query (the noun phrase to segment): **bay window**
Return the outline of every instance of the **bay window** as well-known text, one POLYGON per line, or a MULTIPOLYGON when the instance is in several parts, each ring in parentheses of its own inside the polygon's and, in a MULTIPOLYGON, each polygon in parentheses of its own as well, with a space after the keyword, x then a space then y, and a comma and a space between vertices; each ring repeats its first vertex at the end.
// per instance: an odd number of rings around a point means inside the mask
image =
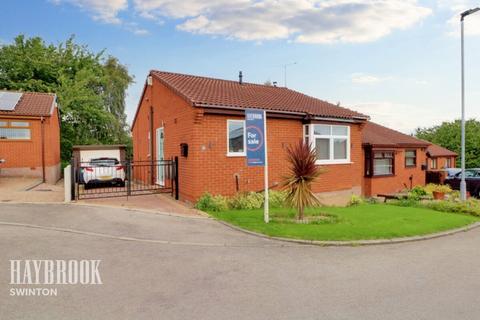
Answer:
POLYGON ((310 144, 315 151, 317 159, 317 164, 325 164, 350 163, 350 126, 317 124, 304 125, 304 141, 310 144))

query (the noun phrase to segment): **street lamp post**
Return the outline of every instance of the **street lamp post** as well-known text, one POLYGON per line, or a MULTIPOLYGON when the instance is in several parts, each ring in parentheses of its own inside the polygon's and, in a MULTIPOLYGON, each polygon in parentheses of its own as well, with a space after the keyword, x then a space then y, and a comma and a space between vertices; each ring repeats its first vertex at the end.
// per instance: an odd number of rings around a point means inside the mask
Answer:
POLYGON ((464 201, 466 200, 466 192, 465 169, 465 87, 464 64, 464 19, 465 17, 474 13, 480 11, 480 7, 471 9, 461 13, 461 68, 461 102, 462 106, 461 129, 461 169, 460 196, 461 200, 464 201))

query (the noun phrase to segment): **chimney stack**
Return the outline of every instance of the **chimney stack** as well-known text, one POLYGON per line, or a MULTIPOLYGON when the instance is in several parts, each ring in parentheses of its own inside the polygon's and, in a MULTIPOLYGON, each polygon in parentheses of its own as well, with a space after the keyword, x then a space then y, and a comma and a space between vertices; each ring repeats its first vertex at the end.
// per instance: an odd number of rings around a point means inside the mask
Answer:
POLYGON ((239 71, 239 84, 241 85, 243 82, 243 76, 242 71, 239 71))

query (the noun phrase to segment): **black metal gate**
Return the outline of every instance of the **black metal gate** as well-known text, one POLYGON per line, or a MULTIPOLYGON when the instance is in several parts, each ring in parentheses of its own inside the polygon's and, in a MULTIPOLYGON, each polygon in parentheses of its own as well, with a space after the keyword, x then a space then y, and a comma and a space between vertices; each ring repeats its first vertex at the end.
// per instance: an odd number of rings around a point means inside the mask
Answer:
POLYGON ((176 157, 170 160, 146 161, 121 161, 111 158, 101 158, 93 159, 88 162, 79 162, 75 163, 72 159, 72 199, 88 199, 130 196, 161 193, 170 193, 177 201, 179 196, 178 185, 178 158, 176 157))

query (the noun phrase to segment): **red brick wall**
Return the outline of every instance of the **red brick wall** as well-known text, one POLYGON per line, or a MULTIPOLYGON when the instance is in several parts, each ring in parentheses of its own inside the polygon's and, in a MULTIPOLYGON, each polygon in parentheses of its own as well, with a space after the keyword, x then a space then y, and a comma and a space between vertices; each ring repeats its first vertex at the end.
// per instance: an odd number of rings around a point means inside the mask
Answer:
MULTIPOLYGON (((133 151, 134 161, 139 161, 150 160, 149 149, 150 149, 148 137, 150 129, 150 107, 153 106, 153 146, 152 155, 154 160, 156 160, 156 128, 164 127, 164 158, 167 159, 177 156, 179 157, 179 182, 182 199, 194 201, 194 185, 196 168, 201 168, 201 164, 197 158, 198 154, 194 150, 194 138, 195 122, 197 118, 201 117, 201 109, 196 109, 191 106, 182 98, 174 93, 158 81, 157 79, 153 78, 153 83, 154 91, 151 86, 147 86, 132 130, 133 142, 133 151), (180 157, 180 143, 188 143, 190 148, 190 153, 188 157, 180 157)), ((136 178, 145 182, 149 181, 151 171, 142 170, 142 172, 136 172, 136 178)))
POLYGON ((421 169, 421 165, 426 163, 426 156, 425 149, 417 148, 417 155, 416 166, 412 168, 410 167, 405 167, 405 149, 396 149, 395 154, 395 176, 364 178, 364 187, 363 192, 365 196, 374 196, 378 194, 393 193, 398 192, 406 188, 410 188, 410 182, 409 177, 413 175, 412 184, 413 188, 418 185, 425 185, 426 172, 421 169))
MULTIPOLYGON (((215 194, 233 195, 237 191, 235 175, 239 177, 239 191, 259 191, 264 188, 263 167, 247 167, 245 157, 227 157, 227 119, 244 119, 240 117, 217 115, 205 115, 200 129, 196 131, 198 140, 194 150, 198 150, 201 165, 196 173, 194 197, 198 197, 205 191, 215 194)), ((280 185, 283 177, 288 173, 288 164, 286 160, 286 151, 287 147, 296 143, 302 138, 302 122, 297 120, 267 118, 267 126, 269 170, 269 186, 280 185)), ((350 189, 355 186, 361 189, 363 161, 361 146, 361 132, 360 125, 353 124, 351 128, 351 164, 331 165, 322 166, 324 172, 313 186, 313 190, 317 193, 350 189)))
MULTIPOLYGON (((27 121, 30 123, 31 135, 31 140, 0 140, 0 158, 5 159, 5 163, 0 166, 3 168, 21 168, 25 167, 32 168, 36 168, 41 167, 42 163, 41 142, 41 122, 39 118, 22 118, 18 117, 14 118, 0 117, 0 121, 27 121)), ((44 126, 45 134, 45 166, 51 166, 56 165, 60 163, 60 138, 58 117, 56 107, 52 116, 45 118, 44 126)))
POLYGON ((60 132, 58 112, 57 108, 55 108, 51 117, 46 118, 45 123, 45 139, 46 143, 45 148, 45 158, 46 166, 56 165, 60 163, 60 132))
MULTIPOLYGON (((216 194, 232 195, 237 191, 235 176, 238 176, 239 191, 251 190, 256 191, 263 189, 263 168, 247 167, 245 157, 227 157, 227 119, 242 119, 244 117, 204 114, 202 108, 194 108, 183 99, 153 78, 153 87, 147 86, 132 130, 135 161, 150 160, 148 133, 150 129, 150 107, 153 106, 154 129, 164 127, 165 159, 179 155, 179 174, 180 196, 182 200, 194 201, 206 191, 216 194), (180 156, 180 143, 187 143, 189 147, 189 154, 187 158, 180 156)), ((314 186, 314 192, 343 190, 355 187, 362 188, 363 160, 361 145, 361 126, 354 123, 351 127, 351 164, 324 166, 325 172, 314 186)), ((287 173, 286 147, 302 139, 302 122, 297 120, 275 119, 267 118, 270 171, 269 169, 270 185, 280 184, 283 176, 287 173)), ((155 130, 152 138, 154 143, 153 156, 156 157, 155 130)), ((148 175, 141 180, 149 181, 148 175)))

